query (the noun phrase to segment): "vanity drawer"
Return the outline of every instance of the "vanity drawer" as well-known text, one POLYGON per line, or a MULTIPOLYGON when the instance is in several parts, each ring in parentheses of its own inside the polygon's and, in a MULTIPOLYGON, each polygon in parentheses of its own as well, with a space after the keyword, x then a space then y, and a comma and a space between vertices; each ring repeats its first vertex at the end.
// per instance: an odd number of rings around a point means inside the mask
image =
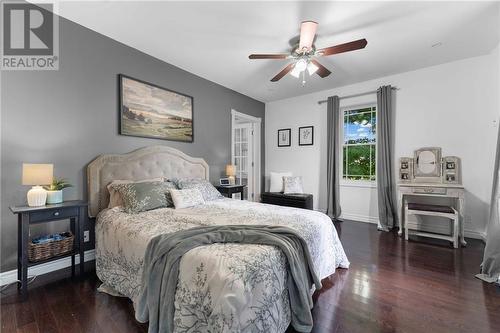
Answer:
POLYGON ((78 208, 65 208, 63 209, 54 209, 43 211, 38 212, 34 212, 30 214, 30 222, 38 222, 63 219, 78 216, 78 208))
POLYGON ((446 195, 447 191, 447 189, 446 188, 438 187, 416 187, 413 189, 413 193, 418 194, 437 194, 446 195))

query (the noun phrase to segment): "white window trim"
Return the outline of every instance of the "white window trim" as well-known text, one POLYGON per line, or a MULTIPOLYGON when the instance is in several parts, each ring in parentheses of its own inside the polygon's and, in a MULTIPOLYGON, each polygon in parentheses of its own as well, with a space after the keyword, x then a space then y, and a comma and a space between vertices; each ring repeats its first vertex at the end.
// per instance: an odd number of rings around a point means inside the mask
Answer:
MULTIPOLYGON (((377 106, 377 101, 360 104, 345 106, 340 108, 341 116, 341 121, 339 121, 339 131, 341 146, 339 150, 339 157, 341 162, 339 170, 340 174, 339 178, 341 187, 351 187, 372 188, 376 188, 377 184, 376 180, 372 181, 362 180, 347 180, 343 178, 343 169, 344 165, 343 160, 344 134, 344 114, 346 110, 360 109, 368 107, 372 107, 377 106)), ((376 133, 376 143, 378 139, 378 130, 376 133)), ((378 114, 377 116, 377 130, 378 128, 378 114)))
POLYGON ((346 180, 342 179, 340 183, 340 186, 343 187, 351 187, 370 188, 376 188, 377 186, 376 181, 356 180, 346 180))

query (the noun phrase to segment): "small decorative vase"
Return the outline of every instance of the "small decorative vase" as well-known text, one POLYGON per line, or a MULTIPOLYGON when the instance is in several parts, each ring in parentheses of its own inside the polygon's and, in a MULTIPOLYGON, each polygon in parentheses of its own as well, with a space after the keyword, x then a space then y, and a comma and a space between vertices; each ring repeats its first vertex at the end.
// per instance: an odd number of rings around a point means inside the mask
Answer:
POLYGON ((61 190, 57 190, 59 191, 47 191, 47 204, 53 204, 62 203, 63 201, 63 191, 61 190))

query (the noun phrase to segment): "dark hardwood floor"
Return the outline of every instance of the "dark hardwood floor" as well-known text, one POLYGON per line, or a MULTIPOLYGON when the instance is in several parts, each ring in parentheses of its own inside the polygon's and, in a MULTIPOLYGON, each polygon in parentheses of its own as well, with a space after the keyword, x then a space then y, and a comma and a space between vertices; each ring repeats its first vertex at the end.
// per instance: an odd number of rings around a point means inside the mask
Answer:
MULTIPOLYGON (((335 275, 323 281, 323 289, 315 294, 315 306, 313 310, 315 324, 313 332, 500 332, 500 290, 493 285, 484 283, 473 276, 478 272, 484 246, 481 241, 468 239, 468 247, 455 250, 446 243, 437 241, 405 242, 394 233, 377 232, 375 225, 347 221, 336 226, 352 266, 347 270, 339 269, 335 275)), ((95 291, 100 283, 93 270, 92 263, 88 263, 87 273, 84 278, 70 279, 68 269, 38 277, 29 288, 29 299, 24 302, 19 301, 15 287, 9 288, 1 298, 1 331, 5 333, 14 332, 147 332, 147 325, 140 324, 135 321, 131 304, 127 299, 112 297, 95 291)))

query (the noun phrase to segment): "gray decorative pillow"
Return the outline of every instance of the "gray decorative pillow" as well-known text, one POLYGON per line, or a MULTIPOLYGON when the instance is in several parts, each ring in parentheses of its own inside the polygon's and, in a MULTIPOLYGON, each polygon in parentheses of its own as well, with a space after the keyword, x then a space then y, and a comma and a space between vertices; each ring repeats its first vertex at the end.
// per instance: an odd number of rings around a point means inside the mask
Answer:
POLYGON ((283 177, 284 187, 284 194, 302 194, 303 192, 302 177, 283 177))
POLYGON ((176 188, 172 182, 144 182, 140 183, 117 184, 112 186, 121 195, 124 210, 128 213, 137 213, 163 207, 173 206, 173 203, 169 191, 176 188), (166 199, 168 194, 170 199, 166 199))
POLYGON ((175 183, 174 183, 170 181, 166 181, 163 183, 165 190, 166 188, 165 196, 166 194, 167 203, 168 207, 173 207, 174 205, 171 195, 170 190, 174 189, 178 189, 175 183))
POLYGON ((205 203, 201 192, 198 189, 194 188, 193 189, 171 190, 172 198, 176 209, 192 207, 200 205, 205 203))
POLYGON ((210 201, 219 199, 224 198, 220 193, 208 180, 202 179, 189 179, 178 179, 172 180, 177 186, 180 189, 191 189, 195 188, 200 191, 205 201, 210 201))

